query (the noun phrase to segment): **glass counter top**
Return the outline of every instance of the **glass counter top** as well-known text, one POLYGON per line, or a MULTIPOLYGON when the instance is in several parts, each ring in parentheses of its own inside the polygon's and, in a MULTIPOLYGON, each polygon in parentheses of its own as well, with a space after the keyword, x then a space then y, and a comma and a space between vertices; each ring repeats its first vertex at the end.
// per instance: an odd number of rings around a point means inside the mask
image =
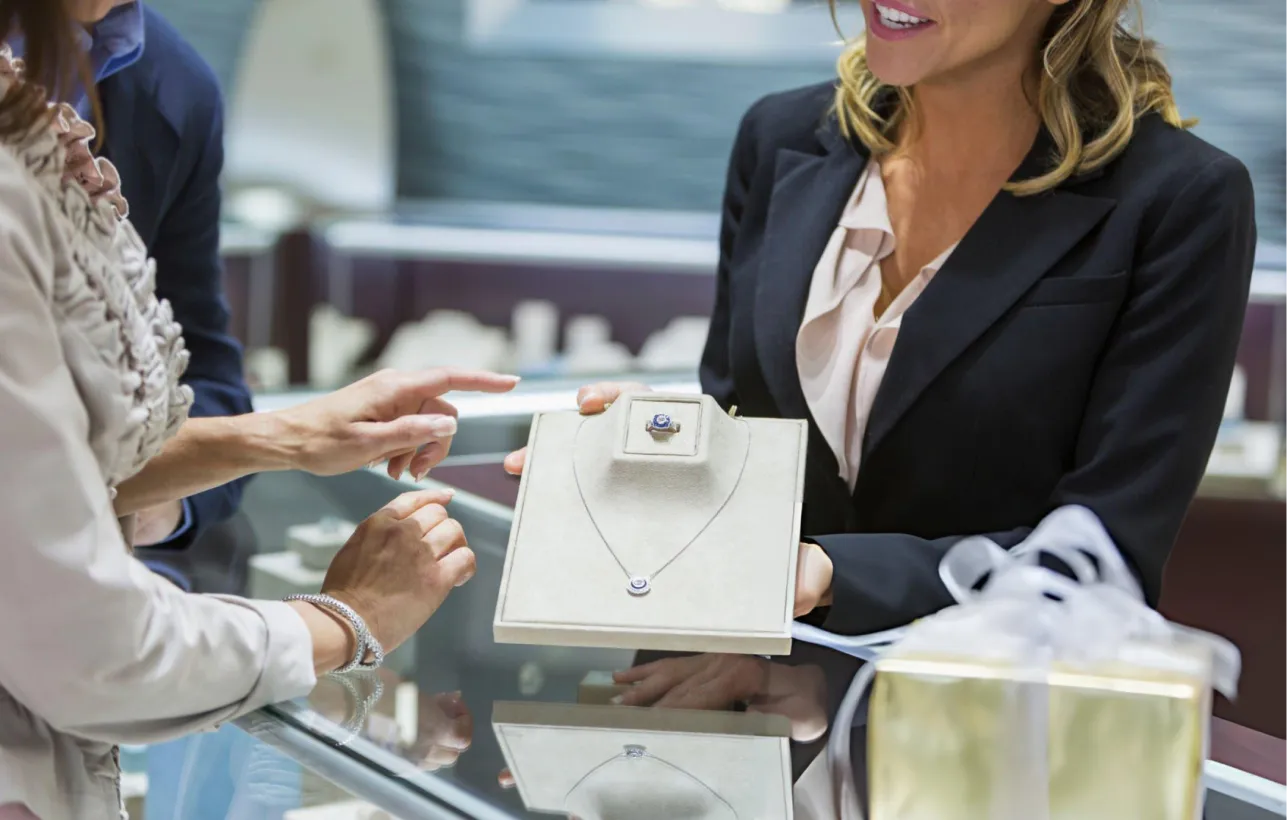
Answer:
MULTIPOLYGON (((208 777, 234 778, 237 793, 285 791, 297 805, 318 810, 316 782, 334 789, 333 814, 316 814, 318 820, 397 818, 523 818, 540 816, 613 817, 597 780, 606 777, 635 801, 655 802, 653 817, 724 817, 736 801, 731 783, 756 784, 759 800, 789 799, 791 786, 823 752, 830 721, 857 665, 851 658, 797 642, 796 652, 788 659, 745 658, 688 667, 675 700, 640 709, 609 704, 619 692, 610 675, 644 660, 627 651, 496 644, 492 638, 492 621, 513 510, 462 491, 452 505, 478 557, 478 571, 378 673, 324 678, 310 697, 262 710, 238 722, 240 750, 230 749, 208 777), (677 739, 723 750, 695 757, 674 745, 677 739), (568 742, 564 735, 588 731, 607 748, 568 742), (667 760, 631 769, 631 754, 667 760), (282 780, 267 776, 283 766, 294 773, 282 780), (257 768, 244 762, 257 754, 265 763, 257 768)), ((1208 766, 1208 820, 1259 820, 1287 816, 1281 772, 1283 741, 1272 739, 1253 755, 1240 728, 1219 721, 1208 766)), ((325 479, 289 474, 265 477, 247 502, 250 515, 262 529, 265 510, 289 495, 294 523, 322 514, 358 519, 408 487, 372 471, 325 479), (273 480, 296 482, 290 489, 270 486, 273 480)), ((202 761, 188 759, 190 782, 203 783, 202 761)), ((854 762, 863 761, 861 727, 854 731, 854 762)), ((226 817, 290 817, 296 815, 246 813, 226 817)), ((739 817, 788 817, 768 810, 739 817)))

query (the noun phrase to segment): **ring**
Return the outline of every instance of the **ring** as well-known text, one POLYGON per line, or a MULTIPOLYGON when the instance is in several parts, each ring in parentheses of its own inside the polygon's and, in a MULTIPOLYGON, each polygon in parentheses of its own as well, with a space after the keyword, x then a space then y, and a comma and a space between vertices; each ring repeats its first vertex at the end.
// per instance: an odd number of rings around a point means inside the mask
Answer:
POLYGON ((667 414, 660 413, 653 416, 646 426, 646 431, 655 435, 672 435, 680 431, 680 424, 676 422, 667 414))

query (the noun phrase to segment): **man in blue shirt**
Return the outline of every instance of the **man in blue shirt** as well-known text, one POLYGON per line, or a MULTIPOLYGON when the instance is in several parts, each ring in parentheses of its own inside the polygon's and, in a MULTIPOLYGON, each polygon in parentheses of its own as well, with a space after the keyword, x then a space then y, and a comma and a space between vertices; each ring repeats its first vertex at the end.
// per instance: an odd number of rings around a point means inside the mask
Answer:
MULTIPOLYGON (((223 102, 218 83, 209 66, 161 15, 138 0, 95 0, 85 3, 84 42, 102 106, 106 141, 101 152, 119 169, 131 219, 158 265, 157 295, 171 302, 192 358, 184 380, 194 389, 193 416, 235 415, 251 411, 250 394, 244 382, 241 347, 228 333, 228 310, 223 293, 219 241, 221 194, 219 183, 223 162, 223 102)), ((136 531, 138 544, 155 546, 139 554, 152 568, 189 590, 192 562, 204 560, 190 549, 200 534, 237 511, 243 484, 238 482, 141 514, 136 531)), ((88 120, 88 98, 83 92, 71 101, 88 120)))

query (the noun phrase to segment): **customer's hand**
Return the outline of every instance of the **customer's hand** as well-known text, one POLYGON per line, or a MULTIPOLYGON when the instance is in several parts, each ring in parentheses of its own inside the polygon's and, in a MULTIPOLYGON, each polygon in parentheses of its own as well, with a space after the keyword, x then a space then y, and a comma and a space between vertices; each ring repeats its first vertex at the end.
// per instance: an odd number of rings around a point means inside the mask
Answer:
POLYGON ((441 368, 410 372, 382 371, 318 399, 273 414, 276 423, 271 427, 293 468, 319 475, 335 475, 387 460, 388 474, 396 480, 409 468, 418 480, 446 456, 457 428, 455 407, 440 397, 451 391, 509 392, 518 382, 517 377, 481 372, 441 368))
POLYGON ((474 726, 473 717, 460 692, 420 696, 418 704, 417 735, 415 743, 402 753, 404 757, 416 762, 418 770, 432 772, 453 766, 472 744, 474 726))
MULTIPOLYGON (((583 415, 596 415, 603 412, 623 394, 639 392, 648 392, 650 388, 640 383, 630 382, 601 382, 582 387, 578 392, 577 399, 578 408, 583 415)), ((512 475, 518 476, 522 474, 525 467, 527 449, 523 448, 508 455, 504 461, 504 469, 512 475)))
POLYGON ((449 490, 426 490, 402 494, 362 523, 334 559, 323 582, 322 591, 349 605, 360 615, 386 652, 394 650, 416 632, 442 604, 452 589, 465 584, 476 571, 476 561, 459 523, 449 517, 445 507, 454 493, 449 490))

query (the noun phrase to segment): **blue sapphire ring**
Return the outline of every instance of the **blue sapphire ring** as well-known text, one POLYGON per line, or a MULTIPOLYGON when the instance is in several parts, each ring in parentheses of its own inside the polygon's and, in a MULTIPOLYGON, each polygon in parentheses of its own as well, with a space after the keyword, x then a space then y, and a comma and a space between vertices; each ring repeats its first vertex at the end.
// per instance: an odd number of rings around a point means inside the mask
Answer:
POLYGON ((646 425, 647 432, 654 435, 671 435, 680 432, 680 424, 676 422, 668 414, 660 413, 653 416, 646 425))

